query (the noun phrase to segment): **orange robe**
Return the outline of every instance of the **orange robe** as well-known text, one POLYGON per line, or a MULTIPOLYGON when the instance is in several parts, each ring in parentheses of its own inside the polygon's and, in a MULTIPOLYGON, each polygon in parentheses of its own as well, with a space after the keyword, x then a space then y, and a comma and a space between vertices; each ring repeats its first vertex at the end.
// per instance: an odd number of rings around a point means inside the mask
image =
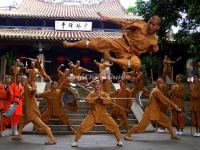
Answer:
MULTIPOLYGON (((61 94, 65 93, 70 94, 74 96, 75 99, 76 97, 76 96, 72 90, 70 86, 70 82, 69 75, 62 72, 58 66, 57 70, 58 76, 58 80, 57 85, 58 83, 58 87, 63 93, 61 94)), ((78 108, 78 104, 76 100, 71 103, 67 104, 66 108, 67 106, 69 106, 68 108, 71 110, 77 110, 78 108)))
MULTIPOLYGON (((118 117, 122 120, 120 120, 120 125, 126 128, 127 130, 128 126, 128 112, 117 107, 113 106, 112 112, 111 115, 113 118, 113 119, 117 121, 118 117)), ((131 91, 127 88, 125 89, 119 89, 109 95, 113 98, 132 98, 131 91)), ((123 108, 127 110, 130 110, 132 105, 132 100, 130 99, 115 99, 115 103, 123 108)))
POLYGON ((112 118, 107 112, 106 106, 110 105, 111 101, 111 100, 108 95, 104 92, 101 92, 100 96, 103 98, 103 103, 100 103, 95 100, 97 100, 97 96, 95 92, 93 90, 86 98, 87 102, 90 106, 91 108, 87 115, 82 122, 75 136, 75 141, 77 141, 80 139, 81 135, 90 131, 96 123, 100 123, 109 131, 114 134, 118 142, 121 138, 121 134, 118 127, 116 123, 112 118))
POLYGON ((42 77, 44 80, 51 81, 51 79, 49 75, 47 75, 43 67, 42 66, 42 61, 38 61, 37 59, 36 64, 36 68, 38 69, 39 73, 42 77))
POLYGON ((75 81, 78 82, 86 82, 87 84, 88 81, 86 77, 80 75, 84 72, 87 72, 88 70, 82 67, 74 65, 71 65, 71 70, 70 68, 71 73, 75 76, 75 81))
POLYGON ((9 99, 10 103, 18 102, 16 103, 18 103, 18 107, 17 105, 16 109, 13 114, 10 118, 11 120, 11 125, 17 125, 19 121, 19 119, 22 114, 22 105, 23 97, 24 89, 22 85, 21 84, 20 82, 17 86, 15 83, 12 83, 9 87, 9 99))
POLYGON ((35 80, 37 76, 39 73, 38 69, 34 68, 35 69, 27 69, 26 72, 28 73, 29 79, 30 84, 31 82, 35 82, 35 80))
POLYGON ((50 128, 41 120, 41 117, 39 109, 36 102, 35 97, 34 91, 31 86, 27 85, 25 85, 24 90, 24 103, 23 108, 24 106, 24 114, 20 117, 19 126, 19 130, 18 128, 19 135, 21 135, 24 127, 29 123, 32 122, 36 127, 39 131, 44 132, 48 135, 51 141, 55 141, 55 138, 54 138, 50 128))
POLYGON ((146 23, 142 21, 125 21, 119 20, 117 24, 118 24, 124 29, 130 30, 130 31, 123 33, 122 37, 117 39, 96 38, 91 39, 88 47, 94 50, 102 52, 109 51, 109 50, 115 52, 122 53, 124 54, 125 52, 127 56, 135 55, 139 56, 140 54, 145 53, 153 46, 158 45, 157 37, 156 34, 148 35, 147 30, 147 23, 146 23))
POLYGON ((36 97, 43 98, 47 98, 47 107, 43 113, 42 113, 41 117, 43 122, 46 123, 54 116, 54 117, 58 117, 59 120, 63 123, 69 126, 71 125, 69 119, 69 118, 66 114, 64 110, 61 98, 62 96, 62 91, 57 89, 56 91, 51 91, 51 90, 43 92, 43 93, 36 94, 36 97))
MULTIPOLYGON (((10 104, 8 100, 7 94, 5 90, 4 86, 1 82, 0 84, 0 111, 4 112, 8 110, 10 104)), ((4 131, 6 127, 9 123, 9 118, 3 115, 4 116, 0 116, 1 117, 0 120, 1 120, 0 123, 0 128, 1 126, 0 130, 1 132, 1 130, 4 131)))
POLYGON ((170 80, 172 76, 171 63, 172 63, 170 59, 164 59, 163 64, 163 76, 164 80, 166 80, 166 76, 170 77, 169 78, 170 80))
POLYGON ((191 106, 192 116, 192 122, 193 126, 198 127, 200 127, 200 90, 199 92, 200 88, 200 81, 196 83, 192 83, 190 89, 191 87, 191 104, 192 108, 191 106))
POLYGON ((148 106, 146 107, 142 120, 138 123, 140 124, 135 125, 128 131, 127 136, 129 136, 130 137, 132 133, 144 132, 144 131, 151 121, 155 121, 161 125, 166 128, 170 131, 172 136, 175 136, 175 134, 172 129, 171 121, 165 114, 161 112, 160 105, 160 103, 162 103, 169 107, 170 106, 175 106, 175 104, 168 99, 163 93, 161 90, 156 87, 157 88, 154 88, 150 95, 149 100, 148 106))
POLYGON ((149 97, 150 93, 146 87, 144 85, 144 76, 142 72, 140 71, 138 72, 133 72, 132 77, 131 75, 129 80, 133 82, 134 86, 132 90, 132 96, 134 97, 138 92, 142 91, 145 96, 149 97))
POLYGON ((184 117, 184 85, 182 84, 175 84, 177 85, 173 85, 172 88, 171 93, 170 91, 171 95, 171 98, 172 102, 176 104, 182 111, 181 112, 177 112, 173 107, 172 109, 172 121, 174 125, 175 125, 177 129, 179 129, 183 130, 184 126, 185 126, 184 117))

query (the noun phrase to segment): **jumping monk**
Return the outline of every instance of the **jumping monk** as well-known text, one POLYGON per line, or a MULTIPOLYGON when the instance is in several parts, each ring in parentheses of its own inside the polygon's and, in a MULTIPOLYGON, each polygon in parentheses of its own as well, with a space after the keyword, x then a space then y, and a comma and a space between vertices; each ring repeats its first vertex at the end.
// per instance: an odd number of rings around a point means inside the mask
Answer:
POLYGON ((49 139, 45 144, 49 145, 56 144, 56 141, 52 133, 50 128, 41 120, 41 117, 38 106, 37 107, 35 96, 36 91, 36 87, 35 82, 29 82, 26 76, 23 76, 22 80, 22 84, 24 87, 24 113, 21 117, 19 122, 18 135, 12 138, 12 140, 22 140, 22 136, 23 128, 28 124, 31 122, 36 126, 36 128, 42 132, 44 132, 48 135, 49 139))
POLYGON ((115 98, 128 98, 126 99, 115 99, 116 104, 124 108, 124 110, 120 109, 117 107, 113 106, 112 112, 111 115, 114 120, 117 121, 118 118, 120 118, 120 125, 124 127, 125 127, 126 131, 128 131, 128 110, 129 112, 130 110, 132 105, 132 101, 131 99, 132 97, 131 92, 128 88, 127 85, 127 81, 123 80, 121 80, 119 81, 120 85, 120 89, 117 90, 117 91, 110 93, 110 97, 115 98), (127 111, 125 111, 126 109, 127 111))
POLYGON ((118 146, 122 146, 123 144, 121 140, 121 134, 118 127, 116 123, 108 113, 107 114, 106 106, 110 105, 111 101, 110 97, 104 92, 103 93, 101 87, 101 83, 98 79, 94 84, 95 84, 94 91, 91 92, 86 98, 87 103, 91 106, 91 109, 88 114, 82 122, 77 132, 76 133, 74 142, 72 143, 72 147, 74 147, 78 146, 78 141, 82 135, 83 134, 89 132, 93 127, 96 123, 100 123, 109 131, 114 134, 118 143, 117 144, 118 146))
POLYGON ((14 112, 10 118, 11 126, 13 130, 13 135, 17 135, 17 128, 19 121, 20 118, 22 114, 22 103, 23 99, 24 89, 21 83, 21 76, 19 75, 17 75, 16 79, 16 83, 11 83, 8 89, 9 91, 9 100, 11 104, 17 104, 17 106, 14 112))
POLYGON ((47 107, 43 113, 41 114, 41 118, 44 123, 47 123, 54 115, 54 117, 58 117, 59 120, 66 125, 68 125, 68 129, 71 131, 75 131, 74 130, 71 125, 69 118, 66 114, 63 107, 61 98, 63 93, 62 91, 58 89, 57 82, 53 81, 51 83, 51 89, 42 93, 37 93, 36 96, 38 98, 46 98, 47 100, 47 107))
POLYGON ((158 79, 156 83, 156 88, 154 88, 150 95, 149 100, 148 106, 146 108, 142 119, 139 123, 139 124, 133 126, 128 132, 125 138, 125 140, 132 140, 131 135, 133 133, 139 133, 144 132, 145 128, 148 126, 151 121, 154 121, 168 129, 171 135, 171 139, 178 140, 180 140, 180 138, 176 136, 176 135, 173 130, 170 119, 164 114, 162 113, 160 109, 159 104, 162 103, 168 106, 168 107, 171 106, 175 108, 178 112, 179 109, 176 104, 175 104, 168 99, 163 93, 163 89, 166 87, 165 83, 163 79, 158 79))
POLYGON ((192 120, 192 126, 194 126, 196 130, 196 131, 193 136, 198 136, 199 138, 200 134, 200 91, 199 93, 200 88, 200 84, 199 77, 198 75, 194 75, 194 79, 192 84, 191 82, 190 88, 191 92, 190 90, 191 96, 191 104, 192 108, 191 106, 192 120))
POLYGON ((66 47, 89 48, 89 49, 97 51, 102 53, 110 51, 117 53, 120 53, 119 59, 112 59, 113 62, 124 66, 129 66, 133 68, 137 68, 141 65, 139 57, 142 53, 146 53, 149 50, 156 52, 159 50, 158 43, 158 39, 155 33, 159 30, 161 21, 160 17, 156 16, 152 16, 149 21, 148 23, 147 23, 143 21, 129 21, 121 20, 101 15, 103 14, 97 13, 102 20, 110 22, 119 25, 122 29, 129 30, 129 31, 123 33, 122 37, 117 39, 95 38, 94 38, 89 41, 86 40, 72 43, 65 41, 63 43, 65 48, 66 47))

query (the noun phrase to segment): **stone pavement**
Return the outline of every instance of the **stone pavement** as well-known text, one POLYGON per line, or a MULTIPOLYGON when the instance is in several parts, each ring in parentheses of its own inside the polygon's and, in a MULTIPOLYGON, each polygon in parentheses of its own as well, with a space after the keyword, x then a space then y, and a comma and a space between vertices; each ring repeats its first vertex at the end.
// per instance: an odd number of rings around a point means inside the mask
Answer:
POLYGON ((86 135, 83 135, 79 142, 79 147, 73 148, 71 147, 71 143, 74 137, 73 135, 56 135, 57 143, 56 145, 44 145, 43 143, 47 140, 47 136, 43 135, 24 135, 22 141, 12 141, 10 136, 2 137, 0 137, 0 150, 190 150, 199 150, 200 148, 200 137, 192 137, 190 134, 190 129, 191 128, 187 127, 184 136, 182 136, 182 140, 178 141, 175 141, 170 139, 170 135, 167 133, 149 133, 135 134, 133 137, 133 141, 124 141, 123 139, 124 145, 123 147, 117 147, 116 144, 114 136, 111 134, 86 135))

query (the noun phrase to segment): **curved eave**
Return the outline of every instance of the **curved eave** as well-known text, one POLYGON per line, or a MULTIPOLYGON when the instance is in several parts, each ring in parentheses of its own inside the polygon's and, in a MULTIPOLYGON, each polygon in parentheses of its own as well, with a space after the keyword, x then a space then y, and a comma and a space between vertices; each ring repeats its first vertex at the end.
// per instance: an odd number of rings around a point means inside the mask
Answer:
POLYGON ((123 19, 128 20, 138 19, 142 19, 141 17, 135 16, 130 16, 125 13, 123 9, 118 0, 114 0, 111 2, 105 2, 101 4, 97 5, 91 5, 71 6, 63 5, 47 3, 37 0, 24 0, 20 6, 19 7, 19 8, 14 11, 0 11, 0 16, 5 17, 11 17, 28 18, 57 19, 70 19, 91 20, 101 20, 101 18, 97 15, 97 11, 107 16, 109 16, 115 18, 123 19))
POLYGON ((20 40, 58 40, 60 41, 65 40, 79 40, 95 38, 101 37, 106 38, 118 38, 123 34, 119 32, 70 32, 57 31, 39 30, 0 30, 0 41, 1 39, 20 40))

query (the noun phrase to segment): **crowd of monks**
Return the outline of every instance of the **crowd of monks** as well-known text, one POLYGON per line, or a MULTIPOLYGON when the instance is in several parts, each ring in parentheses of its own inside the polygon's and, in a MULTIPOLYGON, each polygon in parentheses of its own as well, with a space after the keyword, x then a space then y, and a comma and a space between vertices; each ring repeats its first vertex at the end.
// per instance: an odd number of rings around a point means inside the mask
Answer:
MULTIPOLYGON (((122 27, 122 29, 129 30, 129 32, 125 32, 121 38, 117 39, 94 38, 89 41, 81 41, 73 43, 65 41, 63 43, 66 48, 71 47, 86 48, 104 53, 104 58, 99 62, 94 59, 94 63, 99 67, 99 72, 97 77, 90 81, 86 77, 81 74, 85 72, 91 73, 92 71, 80 66, 80 62, 78 59, 75 64, 71 60, 66 68, 62 72, 63 63, 57 69, 57 81, 53 81, 47 74, 42 66, 43 61, 38 55, 36 59, 30 58, 25 58, 31 61, 30 67, 24 65, 17 59, 16 64, 10 68, 11 79, 7 82, 7 75, 3 76, 0 88, 1 133, 5 130, 6 126, 10 123, 13 130, 13 140, 22 140, 22 134, 24 126, 32 122, 38 132, 46 133, 49 138, 45 144, 56 144, 56 140, 53 135, 51 130, 47 125, 48 121, 53 117, 57 117, 63 124, 67 125, 69 130, 75 132, 75 137, 72 146, 78 146, 78 141, 82 135, 90 131, 95 124, 101 124, 110 132, 114 134, 118 146, 123 146, 121 133, 118 124, 122 126, 126 129, 127 133, 124 140, 132 140, 131 135, 135 133, 143 132, 150 122, 156 123, 169 130, 172 139, 176 140, 180 140, 179 135, 184 135, 184 106, 185 86, 183 83, 181 75, 177 75, 175 83, 167 86, 165 82, 166 78, 172 79, 172 76, 170 64, 175 63, 165 56, 163 63, 163 75, 154 82, 155 86, 153 89, 149 89, 144 86, 144 76, 141 67, 139 56, 149 50, 155 52, 159 50, 156 32, 160 27, 161 19, 157 16, 152 16, 148 23, 141 21, 124 21, 107 17, 98 13, 102 20, 112 22, 122 27), (71 125, 70 119, 64 111, 63 102, 70 107, 78 109, 76 90, 72 88, 71 83, 74 83, 91 92, 84 98, 86 103, 90 106, 90 110, 76 131, 71 125), (131 110, 132 103, 135 97, 140 91, 148 98, 148 104, 144 111, 142 119, 138 124, 134 125, 129 129, 128 124, 128 114, 131 110), (113 63, 119 64, 124 70, 119 81, 120 88, 115 91, 112 87, 112 77, 111 73, 107 68, 112 67, 113 63), (36 93, 36 80, 39 75, 46 81, 50 82, 50 88, 42 93, 36 93), (36 103, 36 99, 47 100, 47 107, 41 114, 36 103), (163 111, 162 106, 170 109, 172 113, 171 117, 167 116, 163 111), (73 96, 73 100, 68 102, 62 98, 69 95, 73 96), (12 106, 16 106, 14 111, 11 116, 5 115, 10 111, 12 106), (107 113, 107 107, 112 109, 111 114, 107 113), (86 88, 93 84, 93 88, 91 91, 86 88), (109 51, 115 53, 116 57, 110 55, 109 51), (176 132, 173 131, 172 124, 176 127, 176 132), (111 61, 111 64, 106 63, 105 59, 111 61), (129 88, 128 83, 132 83, 132 88, 129 88), (129 67, 134 71, 127 72, 129 67), (118 117, 121 121, 118 123, 118 117)), ((194 81, 190 83, 191 114, 192 124, 196 130, 194 136, 200 136, 200 81, 198 75, 194 75, 194 81)))

